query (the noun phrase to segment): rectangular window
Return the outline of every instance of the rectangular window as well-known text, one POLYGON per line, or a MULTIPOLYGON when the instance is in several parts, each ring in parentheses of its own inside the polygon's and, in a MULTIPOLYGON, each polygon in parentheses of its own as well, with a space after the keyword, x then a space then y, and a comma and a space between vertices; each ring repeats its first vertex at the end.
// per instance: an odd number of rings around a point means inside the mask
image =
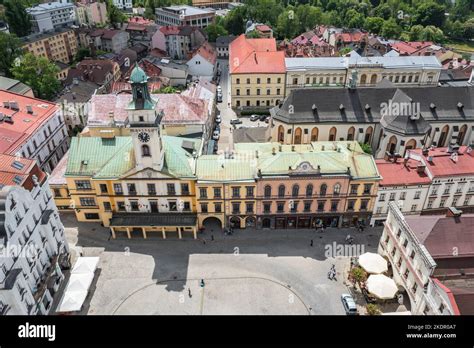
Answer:
POLYGON ((317 208, 318 212, 323 212, 324 210, 325 202, 323 201, 318 201, 318 206, 317 208))
POLYGON ((350 194, 353 195, 357 195, 358 187, 360 185, 356 184, 352 184, 350 187, 350 194))
POLYGON ((221 198, 221 188, 216 187, 212 190, 214 190, 214 198, 221 198))
POLYGON ((416 191, 415 194, 414 199, 420 199, 421 193, 421 191, 416 191))
POLYGON ((311 207, 312 203, 311 201, 305 201, 304 204, 304 212, 309 212, 311 211, 311 207))
POLYGON ((363 210, 367 210, 369 202, 369 200, 365 200, 365 199, 361 201, 360 210, 365 211, 363 210))
POLYGON ((138 201, 130 201, 131 210, 134 211, 139 211, 139 208, 138 201))
POLYGON ((246 189, 246 197, 253 197, 254 195, 254 187, 250 186, 247 186, 246 189))
POLYGON ((406 191, 404 191, 400 193, 400 200, 405 200, 406 196, 406 191))
POLYGON ((396 194, 397 193, 390 193, 389 201, 390 200, 391 201, 395 200, 396 194))
POLYGON ((173 200, 174 201, 168 201, 169 208, 169 212, 170 211, 176 212, 177 210, 177 202, 173 200))
POLYGON ((269 212, 270 214, 271 208, 271 203, 269 202, 265 202, 267 203, 263 203, 263 212, 268 214, 269 212))
POLYGON ((120 184, 114 183, 116 184, 113 184, 115 194, 118 195, 123 195, 123 189, 121 184, 120 184))
POLYGON ((201 212, 206 213, 208 213, 208 204, 206 203, 201 203, 201 212))
POLYGON ((414 203, 411 207, 411 212, 415 212, 417 209, 417 205, 415 204, 414 203))
POLYGON ((130 183, 126 185, 128 186, 127 187, 129 195, 133 195, 137 194, 136 188, 135 184, 131 183, 130 183))
POLYGON ((214 204, 215 210, 216 213, 221 213, 222 211, 222 204, 220 203, 216 203, 214 204))
POLYGON ((125 208, 125 203, 122 201, 118 201, 117 203, 118 211, 123 211, 127 210, 125 208))
POLYGON ((237 203, 232 203, 232 213, 235 214, 240 214, 240 202, 235 202, 237 203))
POLYGON ((175 184, 173 183, 168 183, 167 185, 167 189, 168 195, 176 195, 175 184))
POLYGON ((185 183, 182 183, 181 186, 181 194, 184 195, 189 195, 190 193, 189 188, 189 184, 185 183))
POLYGON ((349 211, 353 211, 355 208, 355 206, 356 200, 349 200, 348 203, 348 209, 349 211))
POLYGON ((290 212, 296 213, 298 210, 298 203, 300 202, 296 201, 292 201, 294 202, 290 202, 290 212))
POLYGON ((99 218, 99 214, 95 213, 85 213, 85 218, 88 220, 98 220, 99 218))
POLYGON ((284 212, 284 204, 285 206, 284 202, 277 202, 277 212, 280 213, 284 212))
POLYGON ((151 183, 148 183, 147 186, 148 194, 151 195, 156 195, 156 189, 155 184, 151 183))
POLYGON ((107 211, 111 211, 112 209, 111 210, 111 206, 110 202, 103 202, 104 210, 107 211))
POLYGON ((99 185, 101 193, 108 193, 108 189, 106 184, 101 184, 99 185))
POLYGON ((377 201, 385 201, 385 193, 381 193, 379 196, 379 200, 377 201))
POLYGON ((338 209, 338 202, 340 201, 331 201, 331 211, 337 211, 338 209))
POLYGON ((232 187, 232 197, 237 198, 241 197, 240 196, 240 187, 232 187))
POLYGON ((81 196, 80 201, 81 206, 96 206, 96 203, 95 198, 91 197, 82 197, 81 196))
POLYGON ((246 213, 253 213, 254 209, 254 203, 250 202, 249 202, 247 203, 246 204, 246 213))
POLYGON ((200 198, 207 198, 207 188, 203 187, 199 189, 200 193, 200 198))
POLYGON ((84 180, 77 180, 75 181, 76 189, 79 190, 91 190, 91 185, 90 181, 84 180))

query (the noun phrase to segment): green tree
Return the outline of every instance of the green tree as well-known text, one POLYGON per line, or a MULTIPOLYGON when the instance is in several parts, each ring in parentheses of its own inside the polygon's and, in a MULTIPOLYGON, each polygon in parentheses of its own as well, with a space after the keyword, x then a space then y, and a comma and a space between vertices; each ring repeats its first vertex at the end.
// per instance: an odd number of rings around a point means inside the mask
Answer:
POLYGON ((375 315, 380 315, 381 313, 380 309, 379 308, 376 304, 372 304, 370 303, 366 305, 367 314, 372 316, 375 315))
POLYGON ((153 0, 146 0, 145 4, 145 8, 144 17, 148 19, 155 19, 155 1, 153 0))
POLYGON ((21 1, 17 0, 6 0, 4 4, 5 8, 5 17, 9 25, 11 31, 20 37, 27 36, 30 32, 31 26, 30 17, 27 13, 25 7, 21 1))
POLYGON ((421 40, 424 41, 430 41, 438 43, 442 43, 443 42, 445 38, 444 34, 442 30, 434 26, 428 26, 424 28, 423 29, 421 33, 421 40))
POLYGON ((420 41, 424 27, 421 25, 415 25, 411 27, 409 33, 408 33, 410 42, 411 41, 420 41))
POLYGON ((415 23, 425 26, 434 25, 432 26, 442 27, 445 21, 445 7, 435 2, 430 1, 428 2, 423 2, 417 7, 415 11, 414 18, 415 23))
POLYGON ((367 17, 364 23, 364 29, 371 33, 378 34, 382 31, 382 28, 384 23, 384 19, 380 17, 367 17))
POLYGON ((125 14, 114 5, 112 0, 107 0, 107 10, 109 22, 114 26, 116 27, 121 24, 125 22, 127 18, 125 14))
POLYGON ((370 144, 366 143, 359 143, 359 146, 360 144, 362 150, 366 153, 368 154, 372 154, 372 146, 371 148, 370 144))
POLYGON ((83 60, 87 57, 91 57, 91 53, 90 49, 86 48, 79 48, 75 58, 76 63, 77 62, 79 62, 83 60))
POLYGON ((311 6, 308 4, 304 4, 306 5, 301 5, 296 8, 296 14, 299 19, 300 23, 300 32, 304 32, 313 28, 318 24, 321 24, 322 20, 322 10, 318 7, 311 6))
POLYGON ((210 42, 215 42, 217 38, 217 37, 222 36, 228 35, 228 33, 226 29, 222 26, 217 24, 210 24, 212 25, 208 25, 205 29, 206 34, 207 33, 209 43, 210 42))
POLYGON ((253 30, 246 33, 246 37, 249 38, 260 38, 260 34, 257 30, 253 30))
POLYGON ((242 5, 229 12, 225 19, 224 26, 226 30, 230 33, 234 35, 239 35, 245 32, 245 21, 246 23, 245 14, 245 9, 242 5))
POLYGON ((377 16, 382 18, 386 20, 390 19, 392 16, 392 9, 389 4, 383 3, 381 4, 375 8, 374 13, 377 16))
POLYGON ((46 58, 42 57, 37 57, 28 52, 21 60, 20 63, 12 68, 13 75, 15 78, 31 87, 36 96, 41 99, 52 100, 59 90, 61 85, 57 78, 57 73, 59 72, 59 68, 53 63, 46 58))
POLYGON ((352 28, 358 28, 362 27, 364 23, 364 19, 363 15, 358 12, 354 9, 351 9, 346 12, 345 21, 347 27, 352 28))
POLYGON ((286 10, 279 15, 277 21, 277 31, 280 38, 285 39, 283 38, 291 39, 298 34, 299 20, 294 10, 292 9, 286 10))
POLYGON ((350 273, 352 280, 360 286, 360 284, 366 281, 368 276, 366 271, 360 267, 355 267, 351 269, 350 273))
POLYGON ((402 30, 401 28, 396 22, 393 18, 390 19, 385 21, 382 27, 382 33, 381 31, 382 36, 388 39, 392 38, 393 39, 398 38, 400 35, 402 30))
POLYGON ((23 51, 21 47, 21 40, 13 34, 9 34, 0 32, 0 70, 6 77, 11 77, 12 75, 11 69, 15 60, 22 55, 23 51))
POLYGON ((474 39, 474 18, 471 18, 463 24, 463 30, 464 38, 469 40, 474 39))

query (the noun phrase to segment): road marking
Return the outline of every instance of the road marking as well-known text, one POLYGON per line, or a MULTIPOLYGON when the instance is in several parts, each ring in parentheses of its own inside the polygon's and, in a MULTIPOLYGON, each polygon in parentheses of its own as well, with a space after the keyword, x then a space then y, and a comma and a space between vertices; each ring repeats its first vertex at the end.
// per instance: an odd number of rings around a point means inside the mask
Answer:
POLYGON ((200 304, 200 315, 203 315, 203 306, 204 296, 205 286, 201 288, 203 289, 202 290, 200 304))

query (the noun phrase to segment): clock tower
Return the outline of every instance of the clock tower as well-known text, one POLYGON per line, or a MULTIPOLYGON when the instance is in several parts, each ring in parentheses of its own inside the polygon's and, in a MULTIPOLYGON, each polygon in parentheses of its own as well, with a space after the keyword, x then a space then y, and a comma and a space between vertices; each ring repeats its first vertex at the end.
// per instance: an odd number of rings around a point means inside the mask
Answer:
POLYGON ((136 64, 131 74, 130 79, 133 97, 127 108, 129 125, 134 147, 135 156, 137 169, 151 168, 159 171, 162 169, 164 160, 164 151, 162 141, 160 134, 160 125, 161 115, 156 112, 156 102, 151 96, 148 89, 148 78, 145 72, 136 64))

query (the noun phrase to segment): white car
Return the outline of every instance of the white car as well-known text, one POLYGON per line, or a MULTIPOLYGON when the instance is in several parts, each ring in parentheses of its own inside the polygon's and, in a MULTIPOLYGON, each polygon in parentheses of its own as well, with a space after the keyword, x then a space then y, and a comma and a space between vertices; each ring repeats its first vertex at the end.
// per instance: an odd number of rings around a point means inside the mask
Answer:
POLYGON ((218 93, 222 93, 222 88, 219 84, 217 87, 217 91, 218 93))
POLYGON ((212 138, 214 140, 219 140, 220 135, 218 131, 214 131, 212 138))
POLYGON ((347 315, 357 315, 358 313, 357 307, 355 301, 351 295, 347 294, 342 294, 341 296, 341 300, 342 302, 347 315))
POLYGON ((216 119, 216 123, 218 124, 222 122, 220 121, 222 121, 220 116, 217 116, 216 119))
POLYGON ((250 121, 254 122, 255 121, 259 120, 260 116, 258 115, 256 115, 254 114, 250 116, 250 121))

